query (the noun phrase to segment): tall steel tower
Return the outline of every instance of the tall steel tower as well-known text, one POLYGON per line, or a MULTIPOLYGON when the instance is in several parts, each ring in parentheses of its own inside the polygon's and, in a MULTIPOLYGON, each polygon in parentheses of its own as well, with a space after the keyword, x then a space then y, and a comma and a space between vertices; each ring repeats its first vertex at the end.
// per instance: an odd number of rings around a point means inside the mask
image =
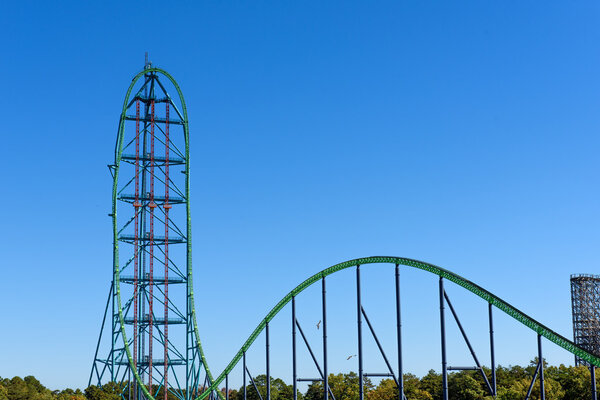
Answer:
MULTIPOLYGON (((584 274, 578 275, 571 275, 571 290, 572 308, 574 339, 575 344, 595 355, 600 357, 600 276, 584 274)), ((576 365, 590 365, 576 356, 575 361, 576 365)))
POLYGON ((189 140, 188 120, 184 98, 176 81, 164 70, 152 67, 146 60, 145 68, 134 77, 127 91, 119 121, 114 161, 109 167, 113 178, 112 195, 113 261, 113 275, 89 383, 99 385, 110 381, 121 383, 123 399, 192 399, 213 381, 200 344, 193 297, 191 243, 189 140), (173 98, 168 91, 177 94, 173 98))

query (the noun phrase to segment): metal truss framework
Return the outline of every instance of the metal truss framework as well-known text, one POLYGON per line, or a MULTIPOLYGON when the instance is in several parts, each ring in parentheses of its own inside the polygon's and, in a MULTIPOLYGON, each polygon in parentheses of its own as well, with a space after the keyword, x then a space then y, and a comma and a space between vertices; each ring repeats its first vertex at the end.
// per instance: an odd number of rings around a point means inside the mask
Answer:
POLYGON ((369 257, 347 261, 325 269, 304 281, 280 300, 258 325, 224 370, 213 380, 201 347, 196 316, 192 278, 191 247, 189 140, 187 112, 182 94, 176 82, 166 71, 146 65, 145 69, 134 77, 126 95, 120 119, 114 163, 109 166, 113 177, 112 211, 114 256, 113 274, 89 384, 102 384, 110 381, 122 383, 122 399, 144 399, 215 400, 219 398, 229 400, 229 374, 241 362, 245 400, 247 396, 247 378, 257 392, 258 387, 247 365, 247 351, 264 331, 265 342, 266 400, 271 400, 270 379, 270 321, 290 304, 293 384, 294 400, 298 381, 323 382, 323 400, 335 399, 328 382, 327 296, 326 277, 349 268, 355 268, 356 278, 357 366, 360 385, 359 400, 364 400, 363 377, 390 377, 397 383, 399 400, 405 399, 403 378, 400 274, 401 266, 423 270, 439 277, 439 299, 442 383, 443 400, 448 400, 448 372, 454 370, 474 370, 479 373, 490 395, 496 396, 495 354, 493 322, 493 308, 498 309, 534 331, 537 338, 538 363, 526 399, 530 397, 535 382, 539 379, 541 398, 545 399, 542 339, 555 343, 591 366, 592 398, 596 400, 595 367, 600 365, 599 355, 565 338, 478 285, 452 272, 428 263, 400 257, 369 257), (394 266, 396 329, 395 358, 389 358, 362 303, 361 270, 365 265, 390 264, 394 266), (486 374, 445 288, 449 280, 487 302, 488 308, 486 315, 489 325, 490 377, 486 374), (322 324, 322 350, 317 358, 297 318, 296 297, 313 284, 321 284, 322 324), (446 355, 446 307, 450 310, 473 359, 473 366, 449 366, 446 355), (379 373, 366 372, 363 365, 363 336, 365 324, 385 363, 387 371, 379 373), (299 335, 315 366, 318 377, 304 378, 297 376, 297 345, 299 335), (161 78, 176 89, 178 97, 171 98, 161 78), (110 329, 108 346, 102 347, 104 326, 110 329), (224 396, 220 386, 223 382, 226 390, 224 396))
MULTIPOLYGON (((597 356, 600 356, 600 276, 584 274, 571 275, 570 281, 571 285, 571 293, 574 342, 580 347, 597 356)), ((575 361, 576 365, 589 365, 589 363, 576 356, 575 361)))
POLYGON ((152 67, 147 63, 144 69, 134 77, 126 94, 119 123, 114 162, 109 166, 113 179, 112 204, 113 250, 113 276, 90 377, 89 384, 102 384, 110 381, 122 383, 122 398, 129 399, 176 398, 180 400, 189 400, 197 396, 202 388, 214 383, 199 340, 193 296, 191 250, 191 225, 189 195, 189 137, 187 111, 182 93, 176 82, 166 71, 152 67), (171 97, 166 87, 175 88, 176 97, 171 97), (105 326, 110 329, 110 335, 102 337, 105 326))

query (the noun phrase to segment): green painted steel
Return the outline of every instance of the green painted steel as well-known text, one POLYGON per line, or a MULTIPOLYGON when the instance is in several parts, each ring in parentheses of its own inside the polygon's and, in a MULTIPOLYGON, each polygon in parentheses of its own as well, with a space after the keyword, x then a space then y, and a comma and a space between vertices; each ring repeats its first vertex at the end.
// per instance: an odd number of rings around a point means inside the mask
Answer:
POLYGON ((192 275, 192 257, 191 240, 192 236, 190 207, 189 140, 189 132, 187 110, 181 89, 173 77, 163 69, 157 68, 146 68, 134 76, 126 94, 120 118, 115 153, 112 200, 113 248, 113 281, 118 310, 121 334, 130 367, 138 384, 147 398, 151 400, 155 400, 142 380, 136 368, 127 339, 121 299, 119 273, 119 248, 117 214, 118 181, 120 164, 122 156, 126 114, 133 87, 142 76, 149 73, 159 73, 165 76, 170 81, 177 91, 182 107, 183 126, 185 141, 185 192, 187 227, 187 256, 188 302, 187 307, 191 308, 196 344, 202 364, 197 368, 204 367, 210 382, 214 380, 207 363, 201 344, 195 310, 192 275))
POLYGON ((266 323, 272 320, 294 297, 313 284, 319 282, 322 278, 342 270, 360 265, 377 264, 397 264, 423 270, 439 276, 453 282, 478 296, 552 342, 593 365, 600 367, 600 358, 582 349, 568 339, 560 335, 493 294, 474 283, 452 272, 432 264, 412 259, 395 257, 367 257, 343 262, 323 270, 307 279, 295 288, 279 301, 260 323, 224 370, 207 390, 198 396, 195 400, 203 400, 214 390, 218 391, 219 385, 238 363, 245 351, 247 351, 265 327, 266 323))

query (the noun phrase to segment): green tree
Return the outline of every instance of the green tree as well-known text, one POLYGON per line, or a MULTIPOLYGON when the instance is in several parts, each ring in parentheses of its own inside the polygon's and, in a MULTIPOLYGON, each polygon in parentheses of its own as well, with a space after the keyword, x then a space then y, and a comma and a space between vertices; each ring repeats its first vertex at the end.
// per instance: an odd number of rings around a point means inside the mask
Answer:
POLYGON ((449 399, 454 400, 483 400, 487 394, 482 387, 481 383, 476 380, 475 375, 472 371, 462 371, 458 373, 453 373, 449 375, 448 384, 449 399))
POLYGON ((438 400, 442 399, 442 378, 441 374, 436 373, 434 370, 430 370, 427 375, 421 378, 421 386, 420 384, 421 389, 425 391, 431 395, 434 400, 438 400))
POLYGON ((561 364, 559 367, 553 367, 549 368, 552 377, 560 383, 565 393, 564 396, 564 400, 572 400, 591 399, 591 380, 589 368, 583 366, 575 367, 567 367, 561 364))
POLYGON ((101 386, 101 387, 93 385, 85 389, 84 393, 86 399, 91 400, 119 400, 122 389, 121 385, 114 382, 109 382, 106 384, 101 386))
POLYGON ((510 366, 508 367, 498 366, 496 370, 496 379, 499 392, 501 388, 508 388, 512 386, 516 381, 528 378, 531 379, 529 374, 523 367, 519 366, 510 366))
MULTIPOLYGON (((525 378, 514 382, 510 387, 503 387, 498 390, 498 400, 517 400, 524 399, 526 395, 532 379, 525 378)), ((564 391, 559 382, 551 378, 545 379, 545 392, 547 400, 562 400, 564 397, 564 391)), ((530 398, 533 399, 540 398, 540 384, 539 379, 536 379, 530 398)))
POLYGON ((398 388, 395 381, 391 379, 382 379, 377 387, 372 390, 368 393, 367 400, 399 400, 398 393, 399 395, 398 388))
POLYGON ((0 382, 0 400, 8 400, 8 390, 6 386, 5 386, 3 382, 0 382))
MULTIPOLYGON (((293 400, 293 386, 285 384, 285 382, 281 379, 277 378, 272 381, 272 391, 274 387, 277 390, 273 393, 276 395, 272 395, 272 399, 279 400, 293 400)), ((297 390, 297 399, 302 400, 303 398, 302 394, 297 390)))
POLYGON ((421 380, 416 376, 409 373, 404 375, 404 389, 405 395, 407 399, 416 400, 433 400, 433 396, 426 390, 422 388, 421 380))
MULTIPOLYGON (((336 400, 355 400, 359 398, 359 378, 357 373, 353 372, 350 372, 345 374, 341 373, 336 375, 332 374, 329 375, 328 383, 336 400)), ((363 388, 365 397, 374 386, 369 378, 365 377, 363 379, 363 388)))
MULTIPOLYGON (((376 388, 372 389, 368 394, 368 400, 399 400, 399 392, 398 387, 395 381, 391 379, 383 379, 376 388)), ((427 391, 420 389, 420 382, 419 378, 411 374, 404 374, 404 393, 407 398, 411 400, 433 400, 432 396, 427 391)))
POLYGON ((308 387, 306 392, 304 395, 304 400, 323 400, 324 397, 323 392, 323 385, 321 381, 313 381, 308 387))
MULTIPOLYGON (((271 400, 293 400, 293 386, 285 384, 285 383, 282 379, 270 377, 271 400)), ((257 388, 250 382, 246 385, 247 394, 246 396, 247 400, 260 400, 261 396, 263 400, 266 400, 266 375, 262 374, 254 377, 254 382, 257 388)), ((243 400, 244 394, 243 395, 244 388, 243 386, 237 391, 231 391, 230 398, 236 400, 243 400)), ((302 399, 300 392, 298 392, 298 399, 302 399)))
POLYGON ((55 391, 53 394, 54 399, 59 400, 86 400, 86 399, 83 393, 78 389, 74 390, 69 388, 62 391, 55 391))
POLYGON ((51 391, 43 386, 37 379, 32 376, 28 376, 23 379, 19 377, 15 377, 9 380, 7 379, 2 380, 2 386, 6 389, 2 391, 6 397, 11 400, 52 400, 53 396, 51 391))
MULTIPOLYGON (((328 375, 328 382, 330 390, 336 400, 355 400, 359 398, 359 376, 354 372, 350 372, 346 374, 341 373, 336 375, 332 374, 328 375)), ((323 383, 320 381, 314 381, 308 388, 304 396, 304 400, 320 400, 324 398, 323 393, 323 383)), ((364 392, 367 397, 374 386, 369 378, 363 377, 364 392)))

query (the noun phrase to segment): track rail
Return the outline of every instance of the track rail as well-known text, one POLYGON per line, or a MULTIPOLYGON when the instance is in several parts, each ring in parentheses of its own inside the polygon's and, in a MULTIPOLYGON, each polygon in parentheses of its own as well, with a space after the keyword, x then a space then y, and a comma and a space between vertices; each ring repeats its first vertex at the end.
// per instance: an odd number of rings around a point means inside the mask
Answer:
POLYGON ((439 276, 453 282, 478 296, 537 333, 571 353, 600 368, 600 358, 584 350, 568 339, 544 325, 480 286, 450 271, 432 264, 408 258, 376 256, 346 261, 327 268, 307 279, 297 286, 278 302, 254 330, 227 366, 206 390, 195 399, 202 400, 215 390, 219 393, 219 385, 233 369, 241 359, 244 352, 248 350, 268 323, 297 295, 313 284, 319 282, 322 278, 348 268, 360 265, 377 264, 397 264, 423 270, 439 276))

